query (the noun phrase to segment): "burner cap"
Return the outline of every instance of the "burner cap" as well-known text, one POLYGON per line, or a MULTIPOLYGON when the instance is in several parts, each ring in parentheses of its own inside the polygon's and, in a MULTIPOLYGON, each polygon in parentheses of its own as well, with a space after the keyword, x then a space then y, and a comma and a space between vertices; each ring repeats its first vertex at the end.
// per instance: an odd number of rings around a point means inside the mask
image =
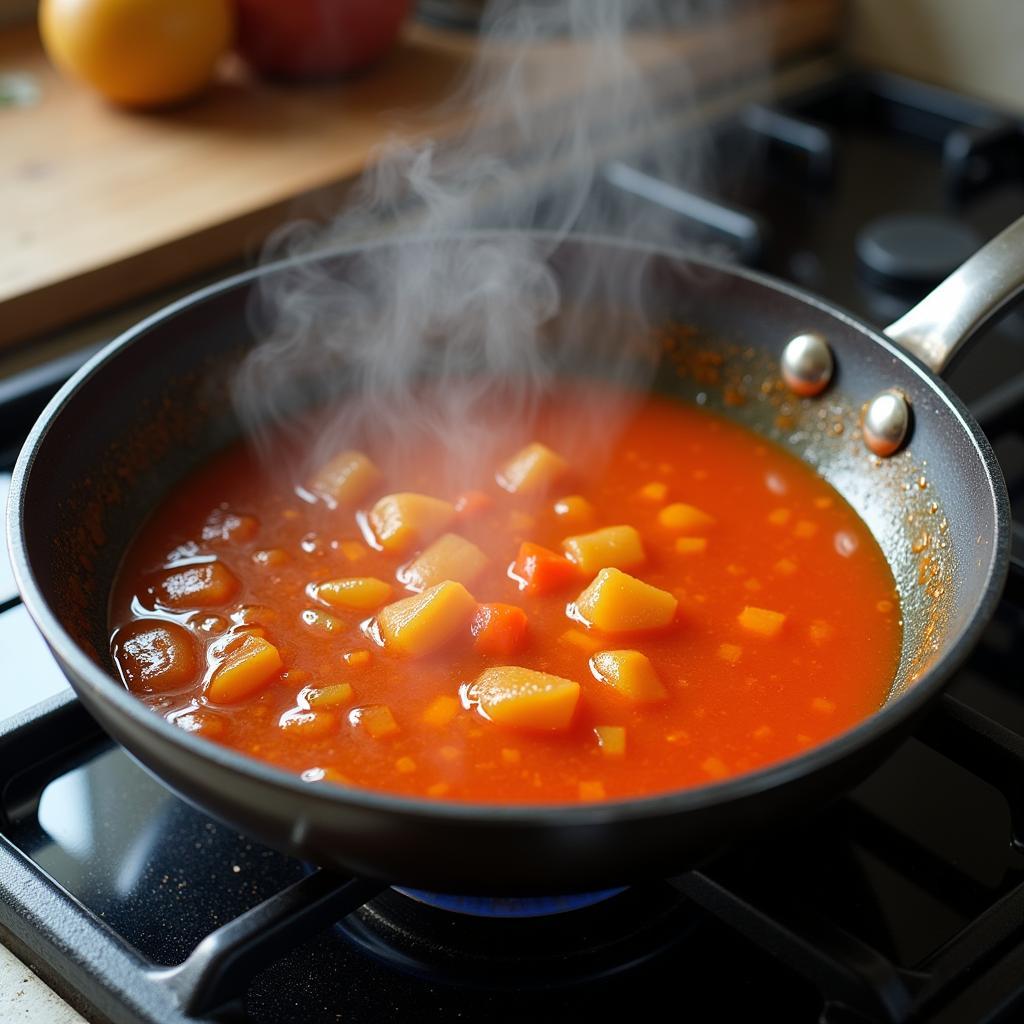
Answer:
POLYGON ((860 264, 872 279, 882 287, 895 290, 924 289, 939 283, 979 248, 982 243, 972 229, 949 217, 937 214, 893 214, 876 219, 862 229, 856 240, 856 251, 860 264))

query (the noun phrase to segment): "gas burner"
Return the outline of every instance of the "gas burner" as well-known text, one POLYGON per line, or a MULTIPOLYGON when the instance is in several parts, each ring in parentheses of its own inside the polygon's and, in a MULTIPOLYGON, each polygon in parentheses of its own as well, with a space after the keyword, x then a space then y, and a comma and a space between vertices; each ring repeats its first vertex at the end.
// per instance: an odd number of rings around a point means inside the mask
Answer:
POLYGON ((590 906, 532 917, 490 917, 439 910, 392 888, 380 894, 336 926, 348 940, 380 962, 409 974, 449 985, 511 991, 574 987, 634 969, 668 953, 691 935, 696 916, 687 899, 665 883, 628 889, 590 906))

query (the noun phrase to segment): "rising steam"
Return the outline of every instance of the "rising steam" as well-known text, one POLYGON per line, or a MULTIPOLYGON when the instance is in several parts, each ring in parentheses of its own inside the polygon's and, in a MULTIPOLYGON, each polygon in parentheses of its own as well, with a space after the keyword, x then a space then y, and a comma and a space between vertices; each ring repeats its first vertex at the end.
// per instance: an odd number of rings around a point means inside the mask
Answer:
MULTIPOLYGON (((253 315, 263 341, 244 362, 234 392, 242 422, 257 441, 291 421, 296 408, 331 397, 332 421, 324 436, 303 443, 310 461, 299 472, 342 448, 375 440, 375 458, 396 464, 405 438, 430 436, 450 452, 452 485, 479 471, 480 461, 512 448, 561 372, 597 367, 623 384, 639 384, 650 369, 624 344, 623 331, 636 330, 635 313, 646 308, 644 261, 638 254, 629 264, 574 260, 570 303, 548 260, 567 233, 623 234, 650 241, 669 241, 662 212, 638 210, 626 221, 597 174, 601 163, 626 137, 641 141, 649 170, 692 182, 700 154, 659 130, 661 118, 690 100, 686 63, 664 60, 670 34, 690 21, 697 4, 666 0, 498 0, 489 5, 478 59, 452 107, 471 111, 466 131, 453 143, 390 143, 355 189, 351 202, 329 225, 293 224, 277 234, 267 249, 271 258, 308 254, 400 228, 413 236, 399 245, 376 245, 338 262, 307 259, 265 279, 253 315), (587 298, 599 302, 613 286, 630 318, 592 317, 587 298)), ((575 435, 608 434, 620 410, 603 403, 585 423, 575 423, 575 435)), ((569 456, 576 437, 566 435, 569 456)))

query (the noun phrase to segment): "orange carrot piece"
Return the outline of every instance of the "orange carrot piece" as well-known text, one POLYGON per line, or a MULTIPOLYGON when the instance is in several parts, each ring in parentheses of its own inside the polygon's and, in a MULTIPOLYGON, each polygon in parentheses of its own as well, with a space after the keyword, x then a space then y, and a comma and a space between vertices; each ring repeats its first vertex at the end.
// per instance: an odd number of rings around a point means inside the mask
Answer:
POLYGON ((557 591, 579 579, 577 567, 555 552, 531 542, 523 542, 513 566, 513 574, 519 583, 520 589, 531 593, 542 594, 557 591))
POLYGON ((509 655, 517 652, 522 646, 525 639, 528 622, 525 612, 519 606, 502 603, 481 604, 471 624, 475 648, 481 653, 487 655, 509 655))

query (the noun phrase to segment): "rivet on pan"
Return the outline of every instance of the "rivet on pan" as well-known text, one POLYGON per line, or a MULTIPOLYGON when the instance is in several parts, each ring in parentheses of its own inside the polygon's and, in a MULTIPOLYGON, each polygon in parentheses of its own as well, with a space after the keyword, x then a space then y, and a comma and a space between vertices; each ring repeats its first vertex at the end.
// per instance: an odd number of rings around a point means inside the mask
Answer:
POLYGON ((910 406, 904 395, 895 389, 889 389, 881 392, 869 402, 865 410, 863 422, 863 434, 866 445, 875 454, 882 457, 889 457, 900 449, 906 438, 910 424, 910 406))
POLYGON ((808 332, 793 337, 784 348, 781 359, 781 370, 784 381, 791 390, 799 395, 808 397, 820 394, 828 385, 834 372, 834 360, 830 349, 824 337, 816 332, 808 332))

